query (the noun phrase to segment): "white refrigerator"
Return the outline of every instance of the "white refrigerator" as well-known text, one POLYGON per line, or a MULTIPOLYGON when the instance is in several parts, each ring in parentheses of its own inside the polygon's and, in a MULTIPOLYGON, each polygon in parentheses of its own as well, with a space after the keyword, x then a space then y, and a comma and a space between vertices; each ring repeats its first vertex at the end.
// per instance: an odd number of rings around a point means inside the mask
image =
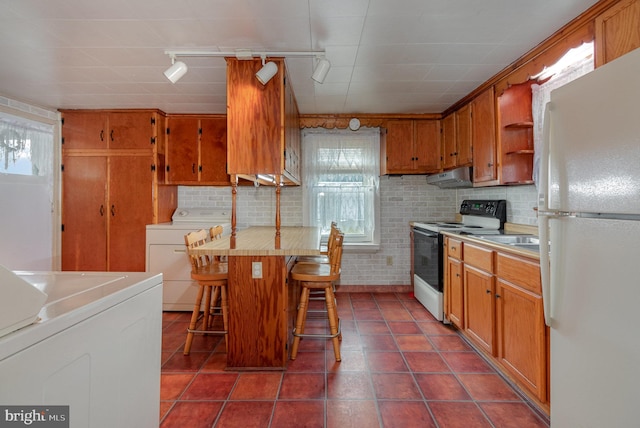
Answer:
POLYGON ((550 328, 551 378, 551 427, 556 428, 625 428, 640 427, 640 48, 552 92, 546 111, 545 140, 542 156, 538 204, 545 319, 550 328))

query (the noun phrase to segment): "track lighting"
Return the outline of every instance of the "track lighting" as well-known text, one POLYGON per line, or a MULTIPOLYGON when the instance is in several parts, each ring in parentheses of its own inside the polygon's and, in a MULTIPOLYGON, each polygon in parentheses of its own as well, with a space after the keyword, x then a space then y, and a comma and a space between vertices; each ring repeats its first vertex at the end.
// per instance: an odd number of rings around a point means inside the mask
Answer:
POLYGON ((255 75, 259 82, 265 85, 275 76, 278 71, 277 65, 273 62, 266 62, 266 55, 262 55, 262 67, 255 75))
POLYGON ((329 61, 325 58, 320 58, 311 78, 315 81, 322 84, 324 81, 330 69, 331 65, 329 61))
POLYGON ((175 84, 179 79, 183 77, 186 72, 187 72, 188 68, 184 62, 180 61, 175 62, 175 55, 171 55, 172 64, 164 73, 168 80, 175 84))

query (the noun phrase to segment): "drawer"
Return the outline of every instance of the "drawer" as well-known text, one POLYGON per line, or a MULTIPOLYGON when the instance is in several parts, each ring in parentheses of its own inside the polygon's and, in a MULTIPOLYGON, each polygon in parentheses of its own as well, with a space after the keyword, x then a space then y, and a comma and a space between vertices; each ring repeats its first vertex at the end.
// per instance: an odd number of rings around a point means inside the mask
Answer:
POLYGON ((539 263, 503 253, 498 253, 496 260, 496 275, 500 278, 502 278, 511 283, 531 291, 537 294, 541 294, 541 285, 540 268, 539 263))
POLYGON ((465 263, 476 268, 492 273, 493 271, 493 251, 488 249, 465 243, 463 259, 465 263))
POLYGON ((447 238, 447 254, 449 257, 456 258, 461 260, 462 258, 462 251, 463 245, 462 241, 450 238, 447 238))

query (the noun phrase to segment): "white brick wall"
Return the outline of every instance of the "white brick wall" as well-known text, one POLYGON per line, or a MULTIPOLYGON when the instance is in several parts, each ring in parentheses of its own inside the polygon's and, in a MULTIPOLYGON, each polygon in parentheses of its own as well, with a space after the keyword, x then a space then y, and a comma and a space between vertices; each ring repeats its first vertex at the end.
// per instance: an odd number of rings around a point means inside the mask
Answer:
MULTIPOLYGON (((345 285, 410 285, 410 258, 409 221, 448 220, 454 218, 462 199, 506 199, 508 203, 508 222, 532 225, 537 224, 534 209, 537 200, 535 186, 492 187, 471 189, 443 190, 426 184, 425 176, 413 176, 391 177, 384 176, 380 178, 381 202, 381 250, 376 253, 362 253, 346 252, 343 256, 343 269, 340 282, 345 285), (387 266, 387 257, 392 257, 393 265, 387 266)), ((252 225, 275 225, 275 191, 273 187, 238 186, 237 215, 238 228, 245 228, 252 225)), ((231 187, 193 187, 180 186, 178 194, 179 204, 185 206, 231 209, 231 187)), ((302 226, 302 190, 299 186, 282 188, 281 199, 281 220, 283 226, 302 226)))

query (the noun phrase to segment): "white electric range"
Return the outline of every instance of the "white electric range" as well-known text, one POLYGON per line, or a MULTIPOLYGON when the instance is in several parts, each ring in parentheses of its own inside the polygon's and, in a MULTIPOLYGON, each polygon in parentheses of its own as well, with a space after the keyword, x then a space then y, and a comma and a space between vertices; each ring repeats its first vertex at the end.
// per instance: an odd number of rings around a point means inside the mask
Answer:
POLYGON ((443 291, 444 287, 443 271, 444 253, 442 231, 451 231, 462 234, 475 234, 479 235, 500 234, 506 221, 507 211, 505 200, 464 200, 460 205, 461 222, 453 221, 435 221, 413 222, 413 268, 414 296, 438 321, 444 321, 443 291))
POLYGON ((146 225, 146 271, 152 273, 163 273, 163 311, 192 311, 198 289, 197 284, 190 279, 191 266, 186 254, 186 249, 184 237, 189 232, 201 229, 208 229, 213 226, 223 225, 223 236, 231 234, 230 211, 217 209, 201 208, 178 207, 172 217, 172 222, 150 225, 146 225))

